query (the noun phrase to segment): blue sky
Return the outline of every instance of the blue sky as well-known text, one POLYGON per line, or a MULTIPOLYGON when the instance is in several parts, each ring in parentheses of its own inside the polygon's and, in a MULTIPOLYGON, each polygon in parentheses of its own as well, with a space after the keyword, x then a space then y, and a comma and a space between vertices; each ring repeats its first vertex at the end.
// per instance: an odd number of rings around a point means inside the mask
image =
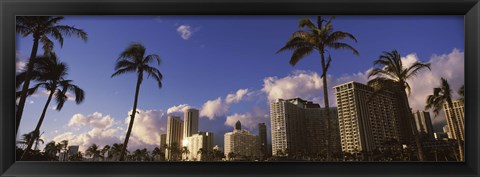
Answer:
MULTIPOLYGON (((298 20, 305 16, 67 16, 61 24, 73 25, 77 28, 83 29, 89 34, 87 43, 75 38, 66 38, 62 49, 57 42, 55 50, 61 60, 70 66, 69 78, 86 91, 86 99, 81 105, 75 105, 73 101, 68 101, 61 112, 49 109, 41 130, 45 132, 42 136, 46 141, 68 139, 70 143, 85 146, 95 143, 101 146, 107 144, 122 143, 127 126, 125 122, 128 112, 132 109, 136 77, 133 73, 114 78, 109 78, 114 71, 114 64, 120 53, 132 42, 141 42, 147 49, 147 54, 158 54, 162 60, 159 68, 164 77, 163 86, 160 90, 152 79, 144 80, 140 92, 138 109, 142 110, 135 123, 133 138, 129 148, 152 147, 158 143, 158 133, 164 133, 166 114, 177 114, 186 107, 193 107, 201 110, 200 130, 214 132, 216 144, 223 146, 223 134, 232 129, 232 122, 239 120, 246 123, 244 128, 257 133, 256 123, 265 122, 269 125, 268 101, 278 97, 300 97, 318 102, 323 106, 323 88, 315 84, 307 86, 301 84, 317 83, 320 70, 319 55, 315 53, 305 58, 294 67, 290 66, 288 62, 291 52, 276 53, 285 43, 292 33, 297 30, 298 20)), ((337 16, 333 23, 335 29, 352 33, 357 38, 358 44, 350 40, 345 41, 353 46, 361 53, 358 57, 347 51, 331 51, 333 63, 329 72, 329 95, 333 94, 332 86, 349 81, 366 82, 365 72, 372 67, 373 61, 384 51, 398 50, 408 64, 415 61, 432 62, 432 71, 426 71, 416 79, 411 81, 415 91, 410 97, 411 105, 416 109, 423 107, 424 98, 438 82, 440 77, 447 77, 456 90, 464 81, 463 69, 464 29, 463 16, 337 16)), ((28 98, 19 133, 22 134, 33 130, 46 100, 46 95, 41 93, 28 98)), ((29 55, 32 45, 32 38, 17 36, 17 66, 21 66, 29 55)), ((444 119, 442 115, 433 121, 440 122, 444 119)), ((335 100, 331 96, 330 104, 335 106, 335 100)))

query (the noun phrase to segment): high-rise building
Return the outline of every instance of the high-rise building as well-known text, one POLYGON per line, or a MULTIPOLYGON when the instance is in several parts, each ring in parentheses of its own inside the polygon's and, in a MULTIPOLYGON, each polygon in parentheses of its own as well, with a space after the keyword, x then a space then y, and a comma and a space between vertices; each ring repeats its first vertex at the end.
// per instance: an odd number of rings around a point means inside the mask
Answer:
POLYGON ((425 111, 414 111, 413 114, 415 122, 416 128, 421 138, 421 139, 430 140, 434 139, 434 134, 433 127, 430 116, 430 113, 425 111))
POLYGON ((266 159, 269 155, 267 145, 268 145, 267 138, 267 129, 265 123, 259 123, 258 126, 259 135, 259 139, 260 153, 262 160, 266 159))
POLYGON ((342 151, 347 152, 354 152, 371 151, 383 147, 384 143, 393 139, 399 140, 401 132, 400 128, 400 124, 397 113, 397 107, 395 95, 393 92, 386 90, 376 92, 372 86, 370 86, 355 82, 349 82, 334 87, 335 94, 338 111, 338 117, 342 151), (373 97, 374 91, 376 95, 373 97))
POLYGON ((167 119, 167 129, 166 144, 171 148, 168 148, 165 154, 167 160, 180 160, 181 154, 178 153, 178 150, 173 150, 172 152, 172 149, 180 149, 182 144, 183 136, 183 121, 179 118, 181 117, 173 116, 169 116, 167 119))
POLYGON ((443 125, 443 132, 447 134, 447 138, 449 139, 453 139, 453 134, 450 132, 449 125, 445 125, 444 127, 443 125))
POLYGON ((184 158, 182 159, 189 161, 205 161, 206 159, 207 153, 208 153, 213 150, 214 144, 214 134, 211 132, 199 132, 196 134, 194 134, 188 137, 187 137, 185 145, 186 146, 189 153, 183 154, 184 158))
POLYGON ((447 123, 448 126, 451 134, 452 134, 453 139, 457 139, 464 140, 465 135, 464 126, 464 112, 465 114, 464 105, 460 100, 456 100, 454 101, 453 102, 453 109, 449 107, 449 105, 445 103, 443 106, 443 108, 445 112, 447 123), (453 120, 454 117, 456 121, 458 126, 458 127, 454 125, 453 120))
POLYGON ((194 134, 198 133, 199 121, 199 110, 191 108, 189 109, 187 109, 184 113, 184 122, 183 137, 184 139, 193 135, 194 134))
POLYGON ((162 152, 165 152, 164 146, 165 147, 167 141, 166 139, 167 135, 165 134, 160 134, 160 142, 159 147, 162 152))
POLYGON ((233 156, 230 153, 234 154, 235 158, 255 159, 260 157, 259 141, 259 137, 245 130, 241 130, 241 125, 238 120, 233 132, 229 132, 224 135, 224 153, 225 157, 230 158, 233 156))
MULTIPOLYGON (((272 154, 275 156, 280 156, 302 154, 316 154, 322 152, 322 149, 326 148, 326 114, 326 110, 321 108, 319 104, 314 103, 310 101, 306 101, 299 98, 287 99, 289 100, 278 99, 270 104, 271 131, 272 137, 272 154)), ((333 137, 338 135, 332 135, 339 132, 337 130, 329 132, 331 142, 335 145, 333 137)), ((331 113, 330 116, 332 120, 336 120, 336 109, 330 109, 331 113)), ((336 128, 332 124, 331 128, 336 128)))

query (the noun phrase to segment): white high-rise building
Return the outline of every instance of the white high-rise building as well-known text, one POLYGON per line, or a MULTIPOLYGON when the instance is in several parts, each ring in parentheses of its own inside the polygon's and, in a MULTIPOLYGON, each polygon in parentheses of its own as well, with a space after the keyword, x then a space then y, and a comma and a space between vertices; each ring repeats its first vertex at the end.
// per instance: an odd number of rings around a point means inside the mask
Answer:
POLYGON ((187 147, 189 153, 185 154, 183 159, 189 161, 205 161, 206 159, 206 153, 208 153, 212 151, 214 146, 214 134, 211 132, 198 132, 198 133, 188 137, 187 138, 184 145, 187 147))
POLYGON ((349 82, 334 87, 337 106, 338 108, 338 117, 341 141, 342 152, 359 152, 366 151, 368 152, 383 147, 384 143, 393 139, 400 140, 400 135, 399 120, 396 115, 397 105, 394 93, 389 91, 377 92, 377 96, 373 97, 374 89, 370 86, 355 82, 349 82))
POLYGON ((244 158, 255 159, 260 157, 259 138, 255 135, 245 130, 241 130, 241 124, 238 120, 235 127, 234 132, 229 132, 224 135, 224 153, 227 158, 231 157, 230 153, 234 153, 236 158, 244 158))
POLYGON ((166 159, 171 161, 174 160, 180 160, 181 156, 182 155, 177 153, 173 154, 172 153, 172 149, 175 148, 181 149, 182 142, 183 138, 183 121, 179 118, 181 117, 173 116, 169 116, 167 119, 167 132, 166 143, 170 148, 166 150, 165 156, 166 159))
POLYGON ((462 101, 456 100, 457 101, 453 101, 453 112, 446 102, 443 106, 443 108, 445 112, 447 123, 449 129, 453 139, 457 139, 464 140, 465 135, 464 126, 464 112, 465 114, 464 105, 462 101), (453 116, 454 116, 459 127, 456 127, 453 123, 453 116))
POLYGON ((184 120, 183 137, 184 139, 193 135, 194 134, 198 133, 199 121, 199 110, 191 108, 184 111, 184 120))

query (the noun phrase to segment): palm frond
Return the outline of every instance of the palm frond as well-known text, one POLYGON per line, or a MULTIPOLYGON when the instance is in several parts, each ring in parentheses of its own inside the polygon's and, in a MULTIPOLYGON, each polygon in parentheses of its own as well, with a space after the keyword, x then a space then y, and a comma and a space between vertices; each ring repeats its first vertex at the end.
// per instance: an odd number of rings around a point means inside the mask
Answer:
POLYGON ((144 68, 148 75, 149 78, 151 76, 157 81, 159 88, 162 88, 162 82, 163 76, 160 71, 156 68, 148 66, 145 66, 144 68))
POLYGON ((136 68, 136 64, 133 62, 128 60, 122 59, 120 60, 118 60, 115 65, 115 68, 113 69, 117 70, 123 68, 136 68))
POLYGON ((430 67, 430 63, 423 63, 416 61, 418 62, 416 62, 411 66, 405 70, 406 76, 406 78, 411 78, 416 76, 420 70, 427 68, 427 69, 431 70, 430 67))
POLYGON ((127 68, 122 68, 115 71, 111 76, 112 77, 113 77, 123 74, 130 72, 135 72, 137 69, 133 67, 129 67, 127 68))
POLYGON ((353 41, 357 42, 357 39, 351 34, 347 32, 340 31, 336 31, 334 32, 328 36, 325 43, 334 43, 334 42, 348 38, 352 39, 353 41))
POLYGON ((328 46, 333 48, 336 49, 347 49, 352 51, 355 55, 359 56, 359 52, 354 48, 350 45, 345 43, 337 42, 333 42, 335 43, 331 43, 329 44, 327 43, 328 46))
POLYGON ((74 36, 78 37, 84 41, 87 41, 88 39, 87 33, 84 30, 75 28, 74 26, 64 25, 55 25, 57 26, 53 26, 46 31, 50 33, 48 34, 52 34, 51 32, 57 31, 57 33, 61 34, 60 36, 64 35, 68 37, 74 36))
POLYGON ((289 62, 291 64, 289 65, 295 66, 303 57, 307 56, 312 53, 313 49, 314 48, 308 47, 301 47, 303 48, 299 48, 294 51, 289 62))
POLYGON ((299 28, 303 28, 306 27, 310 29, 312 29, 316 28, 312 21, 308 18, 301 18, 299 21, 298 26, 299 28))
POLYGON ((43 36, 40 38, 40 42, 41 42, 43 47, 42 47, 45 53, 47 53, 53 51, 54 45, 54 44, 47 36, 43 36))
POLYGON ((160 57, 156 54, 151 54, 153 55, 149 55, 145 57, 145 59, 144 63, 149 63, 153 61, 157 61, 157 65, 160 65, 161 61, 160 57))
POLYGON ((58 90, 51 90, 56 93, 54 93, 56 102, 57 102, 57 105, 55 109, 58 111, 60 111, 63 107, 64 104, 68 98, 65 93, 66 88, 63 89, 65 90, 56 89, 58 90))
POLYGON ((138 43, 132 43, 121 53, 119 59, 117 60, 124 59, 133 59, 133 61, 138 60, 142 60, 145 53, 145 48, 142 44, 138 43))

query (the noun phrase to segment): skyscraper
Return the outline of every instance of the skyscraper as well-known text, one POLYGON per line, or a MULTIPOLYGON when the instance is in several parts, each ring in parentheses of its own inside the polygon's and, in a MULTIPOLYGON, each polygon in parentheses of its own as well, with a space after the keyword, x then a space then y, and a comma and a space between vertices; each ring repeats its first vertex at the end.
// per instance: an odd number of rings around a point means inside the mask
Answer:
POLYGON ((260 153, 259 146, 259 137, 245 130, 241 130, 241 124, 238 120, 233 132, 229 132, 224 135, 224 155, 228 158, 232 157, 231 152, 237 158, 241 158, 254 159, 258 158, 260 153))
MULTIPOLYGON (((325 133, 326 114, 324 114, 325 110, 320 108, 318 104, 298 98, 288 99, 289 100, 278 99, 270 104, 271 131, 272 137, 272 154, 275 156, 293 155, 309 153, 310 154, 316 154, 321 152, 322 148, 326 148, 325 133)), ((335 116, 337 114, 331 114, 331 117, 335 116)), ((330 132, 334 133, 337 131, 332 131, 330 132)))
POLYGON ((183 136, 184 140, 185 138, 193 135, 194 134, 198 133, 199 121, 199 110, 191 108, 189 109, 187 109, 184 113, 184 123, 183 136))
POLYGON ((166 139, 167 135, 165 134, 160 134, 160 142, 159 147, 162 152, 165 152, 164 146, 165 147, 167 141, 166 139))
POLYGON ((267 129, 265 123, 259 123, 258 126, 259 135, 259 139, 260 153, 262 160, 265 160, 269 155, 267 145, 268 145, 267 138, 267 129))
POLYGON ((394 139, 399 140, 400 128, 400 124, 399 120, 396 116, 397 109, 396 108, 396 100, 394 93, 387 90, 377 92, 375 97, 372 96, 374 92, 373 87, 355 82, 349 82, 334 87, 336 100, 338 109, 338 117, 342 151, 347 152, 351 152, 372 151, 383 146, 385 142, 394 139))
POLYGON ((449 105, 445 103, 443 106, 445 112, 447 123, 449 130, 449 131, 452 135, 453 139, 457 139, 464 140, 465 135, 464 134, 464 115, 465 111, 464 109, 464 105, 461 101, 457 100, 456 100, 454 101, 453 102, 453 109, 448 106, 449 105), (456 127, 453 123, 453 118, 454 116, 459 127, 456 127))
POLYGON ((166 159, 171 160, 179 160, 181 156, 181 155, 180 153, 179 155, 177 150, 181 148, 183 135, 183 121, 179 118, 181 117, 173 116, 169 116, 167 120, 167 134, 166 143, 170 148, 166 150, 165 156, 166 154, 166 159))
POLYGON ((426 139, 430 140, 434 139, 433 125, 432 124, 429 112, 421 111, 414 111, 413 114, 415 122, 416 128, 419 134, 422 139, 426 139))

